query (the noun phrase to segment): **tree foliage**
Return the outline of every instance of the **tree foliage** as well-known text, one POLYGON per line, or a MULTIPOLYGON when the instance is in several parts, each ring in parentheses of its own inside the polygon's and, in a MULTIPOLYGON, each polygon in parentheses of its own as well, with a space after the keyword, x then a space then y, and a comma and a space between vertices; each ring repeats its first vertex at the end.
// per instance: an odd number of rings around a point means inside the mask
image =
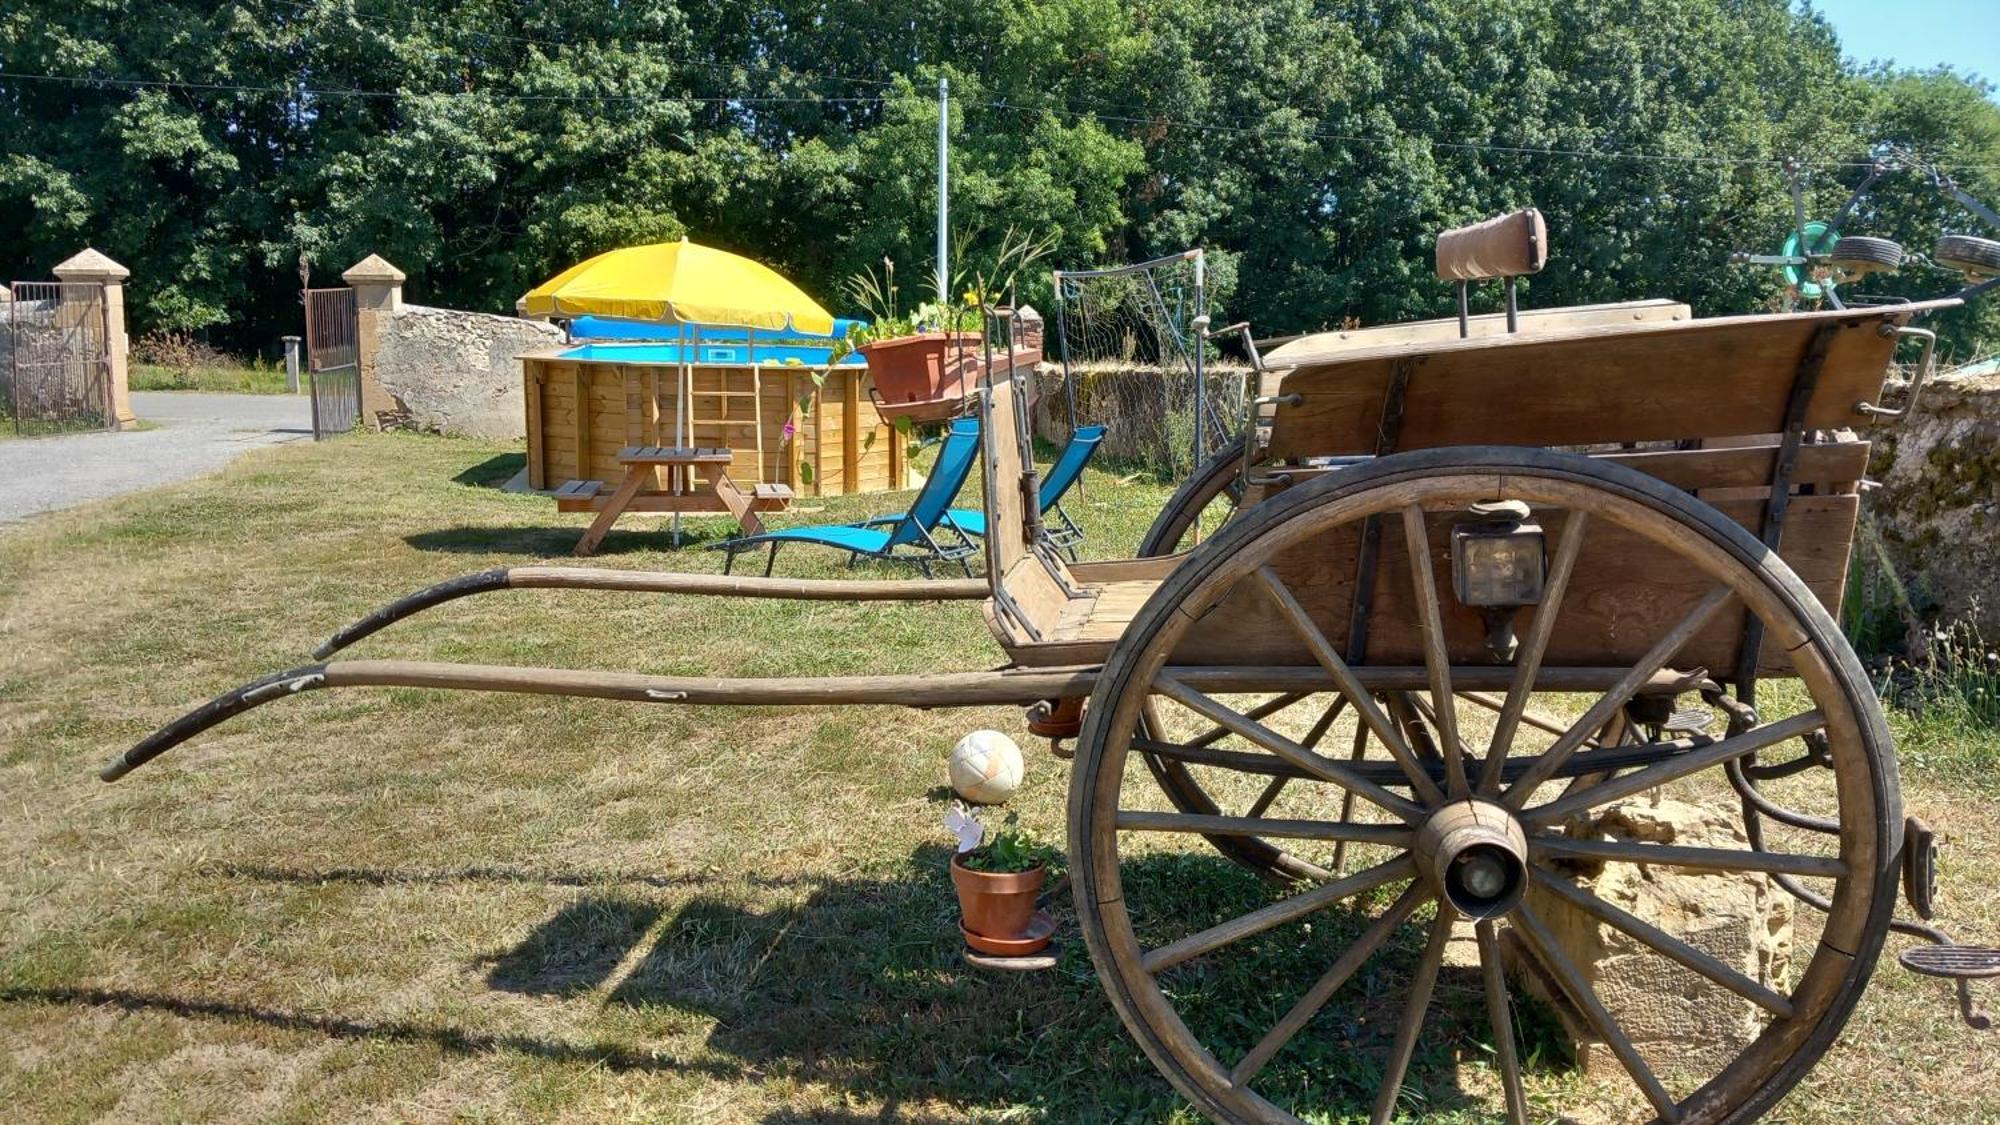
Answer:
MULTIPOLYGON (((1975 196, 2000 199, 2000 111, 1985 89, 1947 72, 1891 72, 1848 64, 1825 22, 1785 0, 1273 0, 1245 6, 1194 0, 760 0, 537 0, 24 0, 0 10, 0 200, 0 273, 31 278, 87 242, 132 266, 134 321, 254 345, 292 327, 301 254, 321 285, 370 251, 398 263, 424 301, 498 311, 564 265, 613 246, 685 235, 765 259, 830 299, 844 276, 889 256, 915 284, 931 269, 938 78, 952 82, 954 245, 975 268, 1010 227, 1053 237, 1055 263, 1077 266, 1208 246, 1230 315, 1275 332, 1443 313, 1451 296, 1427 268, 1436 230, 1531 202, 1547 212, 1556 245, 1528 298, 1535 305, 1674 295, 1711 314, 1767 307, 1779 283, 1773 271, 1728 264, 1731 250, 1775 251, 1791 219, 1781 160, 1813 161, 1812 207, 1835 209, 1879 142, 1896 141, 1947 167, 1975 196)), ((1919 175, 1886 179, 1850 230, 1893 237, 1922 252, 1940 232, 1979 229, 1919 175)), ((2000 343, 2000 311, 1974 310, 1946 325, 1958 353, 2000 343)), ((1897 293, 1941 293, 1953 280, 1919 267, 1886 282, 1897 293)))

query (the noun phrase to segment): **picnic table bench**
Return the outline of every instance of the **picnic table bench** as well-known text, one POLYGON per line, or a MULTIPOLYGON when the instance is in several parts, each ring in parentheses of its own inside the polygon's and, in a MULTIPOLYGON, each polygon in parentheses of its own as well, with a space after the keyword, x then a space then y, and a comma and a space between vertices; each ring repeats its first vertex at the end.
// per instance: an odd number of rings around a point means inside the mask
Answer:
POLYGON ((617 458, 626 471, 618 487, 605 495, 601 481, 572 479, 556 490, 555 497, 559 512, 594 511, 598 514, 573 550, 579 557, 593 554, 618 518, 628 511, 693 514, 726 512, 734 516, 746 534, 760 534, 765 530, 757 513, 783 510, 791 504, 794 492, 784 484, 758 484, 746 491, 727 475, 734 451, 718 447, 635 446, 622 447, 617 458))

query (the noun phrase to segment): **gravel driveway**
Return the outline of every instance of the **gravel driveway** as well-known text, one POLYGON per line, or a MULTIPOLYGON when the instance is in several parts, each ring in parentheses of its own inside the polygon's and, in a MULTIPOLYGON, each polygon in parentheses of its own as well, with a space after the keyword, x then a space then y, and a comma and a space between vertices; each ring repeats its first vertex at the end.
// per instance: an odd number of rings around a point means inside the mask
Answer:
POLYGON ((142 392, 131 395, 135 414, 158 429, 0 440, 0 525, 21 520, 38 513, 196 477, 216 471, 247 450, 273 444, 311 439, 311 405, 306 396, 142 392))

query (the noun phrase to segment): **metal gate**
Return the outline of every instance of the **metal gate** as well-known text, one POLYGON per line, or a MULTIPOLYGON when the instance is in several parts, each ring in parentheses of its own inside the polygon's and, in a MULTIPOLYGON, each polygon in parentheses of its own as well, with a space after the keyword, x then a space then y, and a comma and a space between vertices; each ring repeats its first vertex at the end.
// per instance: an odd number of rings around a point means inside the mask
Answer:
POLYGON ((7 384, 0 399, 18 434, 111 427, 114 418, 106 332, 104 286, 99 282, 16 282, 0 338, 0 376, 7 384))
POLYGON ((358 369, 358 324, 353 288, 305 289, 305 340, 316 441, 352 430, 360 415, 360 379, 358 369))

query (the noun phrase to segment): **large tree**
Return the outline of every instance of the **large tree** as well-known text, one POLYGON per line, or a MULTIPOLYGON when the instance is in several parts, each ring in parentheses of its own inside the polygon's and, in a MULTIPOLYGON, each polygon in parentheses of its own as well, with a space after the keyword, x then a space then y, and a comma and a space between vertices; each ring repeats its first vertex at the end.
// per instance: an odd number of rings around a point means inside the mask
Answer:
MULTIPOLYGON (((1831 210, 1882 140, 1920 151, 1989 201, 2000 186, 2000 113, 1984 88, 1947 73, 1900 75, 1846 65, 1824 20, 1783 0, 1274 0, 1230 7, 1202 0, 711 0, 411 0, 29 0, 0 9, 0 71, 58 79, 0 78, 0 273, 29 278, 86 242, 132 266, 135 326, 200 330, 234 347, 265 343, 292 326, 301 254, 322 283, 371 250, 405 267, 420 300, 504 312, 519 292, 573 261, 615 245, 685 235, 769 260, 836 304, 841 278, 890 256, 916 289, 931 270, 937 78, 952 81, 953 223, 968 264, 979 266, 1009 228, 1052 238, 1055 263, 1075 266, 1208 246, 1230 314, 1274 331, 1441 313, 1450 296, 1427 269, 1436 230, 1530 202, 1550 215, 1554 253, 1527 298, 1537 305, 1663 294, 1715 313, 1764 308, 1779 286, 1773 271, 1728 264, 1731 250, 1773 250, 1791 221, 1780 160, 1811 163, 1814 208, 1831 210)), ((1923 180, 1885 180, 1863 218, 1870 232, 1925 250, 1938 232, 1977 228, 1923 180)), ((1961 355, 2000 341, 1999 312, 1949 319, 1949 345, 1961 355)), ((1898 293, 1942 292, 1952 279, 1915 267, 1890 282, 1898 293)))

